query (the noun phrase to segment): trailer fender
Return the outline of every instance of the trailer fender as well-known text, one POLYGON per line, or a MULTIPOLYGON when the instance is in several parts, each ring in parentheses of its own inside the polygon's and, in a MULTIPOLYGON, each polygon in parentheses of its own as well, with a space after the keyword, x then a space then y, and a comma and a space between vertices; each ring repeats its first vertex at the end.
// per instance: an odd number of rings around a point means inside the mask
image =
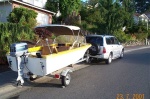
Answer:
POLYGON ((63 76, 65 76, 69 73, 74 72, 70 69, 65 69, 67 70, 63 70, 60 75, 63 76))

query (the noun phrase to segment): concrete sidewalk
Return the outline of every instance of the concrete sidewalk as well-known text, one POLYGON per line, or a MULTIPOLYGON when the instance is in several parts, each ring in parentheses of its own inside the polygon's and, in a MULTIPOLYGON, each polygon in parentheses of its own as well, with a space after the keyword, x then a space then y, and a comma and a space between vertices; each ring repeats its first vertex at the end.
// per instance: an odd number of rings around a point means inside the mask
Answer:
MULTIPOLYGON (((17 72, 9 71, 1 73, 0 74, 0 99, 4 99, 9 98, 9 97, 14 95, 18 93, 26 90, 32 87, 38 85, 36 84, 47 82, 51 80, 53 78, 51 78, 47 76, 46 76, 39 78, 33 82, 26 81, 24 86, 22 87, 17 87, 15 84, 15 83, 17 76, 17 72)), ((125 47, 125 53, 127 53, 137 50, 148 48, 150 48, 150 46, 132 46, 128 47, 125 47)), ((74 70, 78 70, 82 68, 84 68, 89 66, 91 65, 84 65, 86 64, 82 65, 78 64, 79 65, 74 65, 74 70)))

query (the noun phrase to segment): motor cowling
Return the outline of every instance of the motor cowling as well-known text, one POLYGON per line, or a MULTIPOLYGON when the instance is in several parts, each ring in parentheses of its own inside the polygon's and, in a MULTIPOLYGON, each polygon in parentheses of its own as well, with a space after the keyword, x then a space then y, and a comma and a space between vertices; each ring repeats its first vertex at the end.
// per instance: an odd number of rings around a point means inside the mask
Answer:
POLYGON ((28 52, 28 48, 27 43, 14 43, 10 45, 10 56, 15 57, 19 57, 27 53, 28 52))

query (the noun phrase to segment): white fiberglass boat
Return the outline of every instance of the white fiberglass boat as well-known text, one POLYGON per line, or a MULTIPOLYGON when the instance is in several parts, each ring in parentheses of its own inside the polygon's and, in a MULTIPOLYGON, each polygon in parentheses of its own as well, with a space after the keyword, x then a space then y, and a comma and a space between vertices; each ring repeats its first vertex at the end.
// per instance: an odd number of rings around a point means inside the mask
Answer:
POLYGON ((17 84, 19 84, 19 83, 23 86, 25 74, 27 78, 29 76, 31 76, 29 74, 39 75, 40 76, 44 76, 50 74, 52 75, 54 72, 54 75, 56 71, 62 69, 62 70, 62 72, 56 76, 54 77, 59 78, 62 80, 62 85, 65 86, 69 85, 70 81, 70 75, 69 73, 73 70, 66 68, 68 69, 63 69, 64 68, 68 66, 73 64, 78 63, 85 60, 86 59, 85 54, 88 48, 92 46, 91 45, 87 43, 84 37, 81 32, 79 27, 75 26, 61 25, 45 25, 43 26, 39 26, 35 28, 35 33, 39 35, 41 38, 46 40, 46 45, 43 44, 40 46, 29 48, 28 48, 26 43, 16 43, 11 45, 10 52, 11 53, 7 54, 7 59, 12 70, 18 72, 17 84), (72 40, 72 41, 65 43, 63 43, 57 42, 57 37, 61 36, 62 35, 68 37, 68 40, 72 40), (54 39, 53 43, 49 44, 49 42, 47 38, 52 37, 50 36, 55 35, 56 38, 54 39))

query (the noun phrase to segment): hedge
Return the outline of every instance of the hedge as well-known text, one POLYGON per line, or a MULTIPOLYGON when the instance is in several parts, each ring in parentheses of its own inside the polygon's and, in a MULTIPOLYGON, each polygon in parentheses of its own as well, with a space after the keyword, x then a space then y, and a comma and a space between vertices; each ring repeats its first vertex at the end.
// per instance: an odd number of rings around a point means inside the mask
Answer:
POLYGON ((25 26, 19 25, 21 24, 13 23, 0 23, 0 64, 6 63, 1 61, 3 60, 4 62, 6 59, 6 53, 10 51, 9 50, 10 44, 18 42, 21 42, 23 40, 30 40, 34 39, 34 35, 33 30, 25 26))

